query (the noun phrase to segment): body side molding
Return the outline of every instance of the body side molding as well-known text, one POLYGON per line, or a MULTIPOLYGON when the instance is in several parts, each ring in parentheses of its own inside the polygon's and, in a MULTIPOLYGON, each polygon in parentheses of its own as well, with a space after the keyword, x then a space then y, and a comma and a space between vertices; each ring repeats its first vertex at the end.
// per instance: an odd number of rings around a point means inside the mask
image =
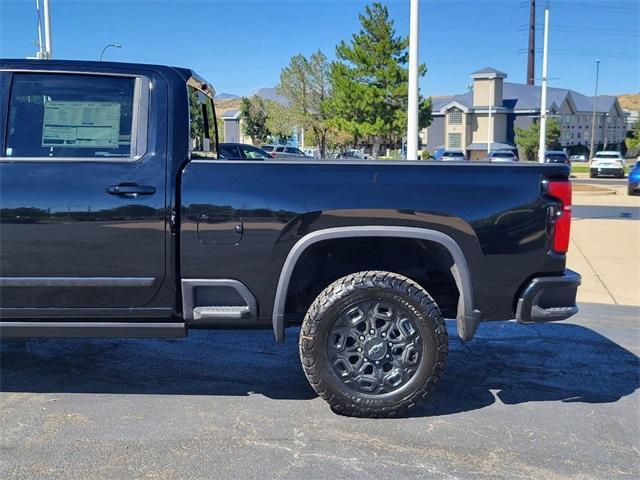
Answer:
POLYGON ((380 237, 413 238, 436 242, 444 247, 451 255, 454 263, 451 268, 451 272, 459 292, 459 296, 457 312, 457 327, 459 337, 463 340, 471 340, 482 318, 481 312, 475 308, 474 294, 470 271, 463 253, 458 244, 450 236, 435 230, 412 227, 388 226, 356 226, 354 227, 337 227, 320 230, 307 234, 296 243, 289 252, 282 268, 276 290, 272 321, 275 336, 278 343, 282 343, 284 339, 286 297, 290 280, 297 261, 309 246, 322 241, 340 238, 369 237, 380 237))
POLYGON ((156 278, 152 277, 0 277, 0 287, 145 287, 152 286, 155 282, 156 278))

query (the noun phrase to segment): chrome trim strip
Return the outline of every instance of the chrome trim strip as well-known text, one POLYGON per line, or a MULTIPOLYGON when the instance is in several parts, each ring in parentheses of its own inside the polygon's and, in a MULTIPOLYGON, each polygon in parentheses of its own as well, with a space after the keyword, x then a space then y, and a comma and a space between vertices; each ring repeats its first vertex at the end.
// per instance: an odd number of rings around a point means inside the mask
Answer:
POLYGON ((0 337, 126 337, 135 338, 186 337, 186 328, 184 323, 141 323, 119 322, 38 322, 31 321, 13 322, 0 322, 0 337))
POLYGON ((62 307, 44 307, 38 308, 2 307, 0 310, 0 319, 50 319, 54 318, 75 319, 100 318, 100 319, 117 318, 137 319, 146 318, 170 318, 174 316, 175 312, 173 308, 159 307, 108 308, 100 307, 95 308, 85 307, 78 308, 62 307))
POLYGON ((0 287, 148 287, 153 285, 156 281, 156 277, 0 277, 0 287))
POLYGON ((338 227, 319 230, 306 235, 297 242, 290 251, 283 265, 276 290, 273 312, 272 323, 276 339, 280 344, 284 339, 284 320, 287 291, 293 271, 298 260, 306 249, 317 242, 340 238, 375 237, 417 238, 438 243, 448 250, 452 257, 454 263, 451 268, 451 273, 456 283, 459 294, 457 313, 459 333, 461 337, 466 340, 471 338, 474 334, 481 317, 481 313, 475 309, 474 293, 470 271, 463 253, 453 238, 441 232, 429 229, 410 227, 376 226, 357 226, 355 227, 338 227))

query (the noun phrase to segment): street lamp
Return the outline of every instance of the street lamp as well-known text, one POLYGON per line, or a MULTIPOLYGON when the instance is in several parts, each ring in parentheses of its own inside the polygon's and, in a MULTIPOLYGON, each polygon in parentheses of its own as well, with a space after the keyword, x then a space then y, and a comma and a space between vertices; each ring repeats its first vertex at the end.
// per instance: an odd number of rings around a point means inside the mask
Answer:
POLYGON ((102 61, 106 50, 111 47, 118 48, 122 48, 122 45, 120 44, 107 44, 102 50, 100 57, 100 61, 102 61))
POLYGON ((595 127, 596 117, 596 105, 598 90, 599 65, 600 61, 601 60, 597 59, 596 62, 596 71, 595 86, 595 90, 593 100, 592 127, 591 125, 591 138, 589 155, 593 158, 594 154, 595 140, 596 131, 595 127))

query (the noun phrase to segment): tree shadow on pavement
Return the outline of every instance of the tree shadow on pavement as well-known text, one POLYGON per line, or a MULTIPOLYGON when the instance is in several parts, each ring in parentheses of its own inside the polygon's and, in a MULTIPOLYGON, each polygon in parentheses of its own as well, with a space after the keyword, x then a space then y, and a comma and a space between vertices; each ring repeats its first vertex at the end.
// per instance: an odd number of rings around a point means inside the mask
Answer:
MULTIPOLYGON (((132 339, 29 339, 23 342, 3 341, 0 353, 0 390, 5 392, 220 395, 240 396, 256 393, 275 399, 312 399, 316 396, 304 377, 298 357, 297 345, 298 329, 288 329, 285 345, 275 345, 271 331, 191 331, 188 339, 154 340, 132 339)), ((474 341, 461 343, 455 334, 455 322, 448 324, 450 335, 449 367, 440 388, 422 405, 411 411, 411 416, 434 416, 479 409, 492 404, 498 399, 505 404, 542 401, 601 403, 613 402, 634 392, 640 385, 640 360, 636 355, 588 328, 568 323, 526 326, 501 322, 483 323, 474 341)))

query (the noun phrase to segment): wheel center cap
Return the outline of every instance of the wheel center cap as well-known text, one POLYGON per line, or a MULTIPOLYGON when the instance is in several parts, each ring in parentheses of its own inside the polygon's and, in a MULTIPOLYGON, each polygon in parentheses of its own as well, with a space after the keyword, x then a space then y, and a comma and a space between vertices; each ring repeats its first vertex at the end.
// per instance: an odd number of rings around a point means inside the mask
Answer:
POLYGON ((387 344, 385 340, 379 337, 377 337, 370 340, 366 343, 364 348, 364 352, 367 358, 371 360, 378 360, 383 359, 387 352, 387 344))

